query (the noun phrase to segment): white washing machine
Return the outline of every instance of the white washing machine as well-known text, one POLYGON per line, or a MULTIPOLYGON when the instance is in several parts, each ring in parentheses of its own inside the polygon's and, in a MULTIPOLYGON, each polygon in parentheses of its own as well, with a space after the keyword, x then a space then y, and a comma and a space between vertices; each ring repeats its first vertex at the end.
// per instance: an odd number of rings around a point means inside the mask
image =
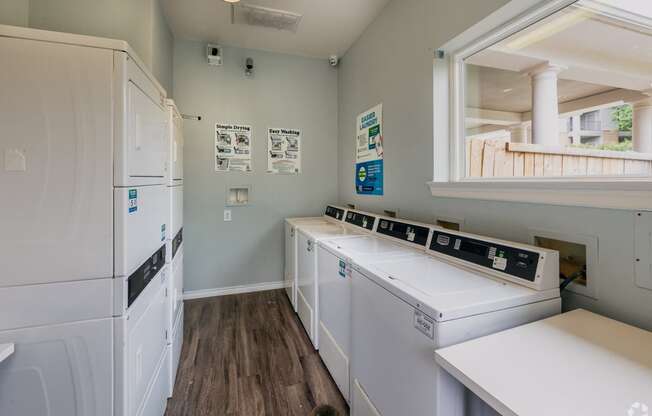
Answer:
POLYGON ((319 348, 319 334, 317 329, 319 320, 319 293, 317 244, 322 241, 334 238, 355 238, 367 235, 370 231, 360 227, 342 224, 312 225, 301 225, 297 227, 297 296, 297 313, 316 350, 319 348))
POLYGON ((298 225, 339 223, 343 220, 346 212, 345 208, 328 205, 326 208, 323 216, 319 217, 308 217, 286 218, 284 224, 285 246, 285 257, 284 284, 286 292, 295 312, 297 312, 297 247, 296 230, 298 225))
POLYGON ((430 230, 428 225, 381 217, 377 220, 384 225, 379 233, 375 226, 376 218, 371 214, 353 211, 347 211, 345 222, 364 227, 373 231, 371 235, 358 238, 338 238, 320 241, 318 245, 319 317, 318 333, 319 341, 319 354, 345 399, 350 402, 351 314, 351 261, 364 259, 379 260, 413 257, 425 252, 430 230), (382 234, 391 230, 391 235, 382 234))
POLYGON ((352 416, 380 415, 385 416, 464 416, 473 413, 465 407, 476 400, 461 384, 436 365, 433 353, 436 349, 558 314, 561 308, 558 285, 558 252, 456 232, 434 229, 428 253, 415 258, 378 261, 366 260, 354 263, 352 276, 353 288, 352 311, 352 416))
MULTIPOLYGON (((168 216, 164 189, 166 144, 165 137, 166 116, 164 91, 125 42, 0 25, 0 54, 3 58, 3 68, 0 72, 0 125, 4 126, 0 144, 5 166, 0 172, 0 188, 14 197, 0 199, 0 218, 3 279, 0 283, 0 340, 15 344, 15 353, 0 364, 0 414, 28 416, 125 415, 123 401, 129 399, 117 391, 134 391, 124 371, 122 348, 115 331, 131 310, 128 306, 130 275, 160 250, 168 216)), ((152 352, 143 350, 141 357, 149 356, 152 352)))

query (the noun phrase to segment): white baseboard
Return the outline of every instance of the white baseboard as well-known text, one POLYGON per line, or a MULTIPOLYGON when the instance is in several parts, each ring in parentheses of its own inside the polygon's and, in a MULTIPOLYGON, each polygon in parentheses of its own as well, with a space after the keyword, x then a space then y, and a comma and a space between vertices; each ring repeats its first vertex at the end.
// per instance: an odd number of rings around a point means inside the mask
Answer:
POLYGON ((183 296, 184 300, 198 299, 203 298, 223 296, 227 295, 247 293, 272 290, 281 289, 285 287, 285 281, 280 281, 278 282, 270 282, 257 284, 233 286, 229 287, 220 288, 185 291, 183 296))

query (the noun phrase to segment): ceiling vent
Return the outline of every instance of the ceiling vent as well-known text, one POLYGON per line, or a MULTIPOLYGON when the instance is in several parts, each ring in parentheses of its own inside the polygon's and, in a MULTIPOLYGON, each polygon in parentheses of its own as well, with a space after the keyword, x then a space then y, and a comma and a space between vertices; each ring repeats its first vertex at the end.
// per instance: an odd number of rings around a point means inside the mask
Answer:
POLYGON ((232 24, 241 24, 271 28, 279 30, 289 31, 295 33, 301 20, 302 15, 286 11, 273 9, 254 5, 248 5, 239 3, 232 5, 232 24))

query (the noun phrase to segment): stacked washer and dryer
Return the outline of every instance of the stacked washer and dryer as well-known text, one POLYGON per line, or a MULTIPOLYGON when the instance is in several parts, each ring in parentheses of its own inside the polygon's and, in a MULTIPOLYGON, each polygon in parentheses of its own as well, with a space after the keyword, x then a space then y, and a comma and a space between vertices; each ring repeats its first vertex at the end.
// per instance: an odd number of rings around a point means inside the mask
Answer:
POLYGON ((183 339, 183 320, 184 316, 183 303, 183 154, 184 139, 183 134, 183 119, 173 100, 167 99, 169 143, 168 153, 167 188, 170 214, 166 237, 166 261, 170 275, 168 286, 168 296, 170 301, 167 325, 167 334, 169 362, 169 397, 172 397, 177 371, 179 364, 183 339))
POLYGON ((169 324, 169 273, 165 262, 170 200, 166 179, 166 162, 168 151, 166 93, 125 42, 0 25, 0 56, 4 57, 0 77, 0 124, 3 130, 0 140, 0 186, 5 197, 1 198, 0 278, 0 343, 14 343, 15 353, 0 364, 0 414, 28 416, 161 416, 165 410, 170 380, 170 350, 166 337, 169 324))

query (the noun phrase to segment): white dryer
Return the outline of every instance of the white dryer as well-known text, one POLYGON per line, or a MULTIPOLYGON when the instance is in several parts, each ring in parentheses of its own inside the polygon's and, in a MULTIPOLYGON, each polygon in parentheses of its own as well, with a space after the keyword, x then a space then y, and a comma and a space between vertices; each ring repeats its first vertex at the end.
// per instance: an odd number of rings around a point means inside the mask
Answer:
POLYGON ((436 364, 433 353, 436 349, 558 314, 561 308, 558 285, 558 252, 456 232, 435 229, 429 245, 429 255, 421 255, 415 258, 378 261, 363 260, 353 265, 352 336, 352 416, 380 415, 385 416, 461 416, 473 414, 465 407, 476 399, 458 382, 436 364))
POLYGON ((370 233, 367 229, 347 225, 340 223, 338 224, 316 225, 301 225, 297 227, 297 313, 316 350, 319 348, 319 334, 317 330, 319 319, 319 293, 317 244, 322 241, 334 238, 352 238, 361 237, 370 233))
POLYGON ((286 218, 284 224, 285 248, 284 283, 287 295, 292 305, 295 312, 297 312, 297 247, 296 230, 299 225, 338 223, 343 220, 346 212, 345 208, 330 205, 326 207, 323 217, 306 217, 286 218))
POLYGON ((430 230, 428 225, 381 217, 376 219, 383 224, 381 231, 393 230, 391 236, 378 232, 375 225, 376 217, 371 214, 353 211, 348 211, 344 222, 364 227, 374 232, 370 235, 358 238, 339 238, 320 241, 318 245, 319 317, 318 331, 319 339, 319 354, 345 399, 349 402, 350 396, 351 320, 351 261, 364 259, 381 260, 412 257, 425 252, 430 230))

